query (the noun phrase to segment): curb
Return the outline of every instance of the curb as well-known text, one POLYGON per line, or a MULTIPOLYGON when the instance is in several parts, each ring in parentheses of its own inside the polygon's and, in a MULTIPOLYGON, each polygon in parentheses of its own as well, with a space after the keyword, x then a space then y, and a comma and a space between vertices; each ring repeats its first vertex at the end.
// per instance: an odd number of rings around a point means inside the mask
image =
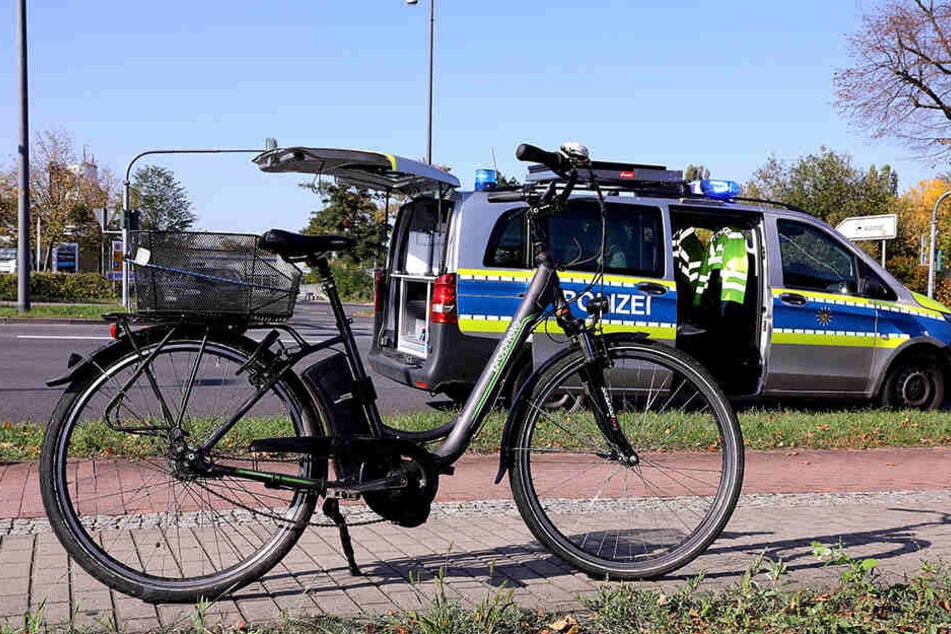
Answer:
POLYGON ((47 324, 103 324, 108 323, 101 319, 62 318, 30 318, 8 317, 4 317, 0 319, 0 324, 47 324))

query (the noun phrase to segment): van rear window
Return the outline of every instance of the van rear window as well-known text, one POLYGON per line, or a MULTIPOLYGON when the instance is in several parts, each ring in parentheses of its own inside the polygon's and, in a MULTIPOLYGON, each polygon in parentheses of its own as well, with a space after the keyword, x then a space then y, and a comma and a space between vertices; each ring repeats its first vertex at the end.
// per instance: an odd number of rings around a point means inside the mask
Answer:
MULTIPOLYGON (((649 277, 662 277, 664 270, 663 234, 660 208, 609 202, 607 208, 607 237, 605 271, 613 273, 649 277)), ((576 199, 569 202, 568 208, 556 216, 549 217, 549 248, 555 261, 568 270, 593 271, 597 269, 602 233, 602 226, 598 203, 594 200, 576 199)), ((520 268, 527 269, 532 267, 525 207, 508 211, 500 217, 492 231, 483 262, 488 267, 520 268)))

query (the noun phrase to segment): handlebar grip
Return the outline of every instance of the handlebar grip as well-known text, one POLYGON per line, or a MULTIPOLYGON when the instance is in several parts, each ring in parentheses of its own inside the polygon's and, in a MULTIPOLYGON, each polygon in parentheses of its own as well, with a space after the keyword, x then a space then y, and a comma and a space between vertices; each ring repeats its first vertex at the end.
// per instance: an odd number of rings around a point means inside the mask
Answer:
POLYGON ((554 152, 550 152, 529 144, 520 144, 516 151, 516 155, 517 159, 522 161, 539 163, 558 173, 566 171, 570 166, 567 161, 560 153, 554 152))
POLYGON ((522 202, 525 198, 525 194, 521 191, 503 191, 499 192, 495 192, 488 194, 487 198, 488 202, 493 203, 522 202))

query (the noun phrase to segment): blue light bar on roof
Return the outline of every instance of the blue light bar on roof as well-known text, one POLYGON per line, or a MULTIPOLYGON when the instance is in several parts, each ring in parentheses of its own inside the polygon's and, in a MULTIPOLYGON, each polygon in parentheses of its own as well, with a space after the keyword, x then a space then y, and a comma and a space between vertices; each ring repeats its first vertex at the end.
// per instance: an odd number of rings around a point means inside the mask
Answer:
POLYGON ((730 180, 708 179, 698 181, 694 181, 689 184, 692 192, 706 197, 723 200, 727 200, 740 195, 740 187, 738 183, 730 180))

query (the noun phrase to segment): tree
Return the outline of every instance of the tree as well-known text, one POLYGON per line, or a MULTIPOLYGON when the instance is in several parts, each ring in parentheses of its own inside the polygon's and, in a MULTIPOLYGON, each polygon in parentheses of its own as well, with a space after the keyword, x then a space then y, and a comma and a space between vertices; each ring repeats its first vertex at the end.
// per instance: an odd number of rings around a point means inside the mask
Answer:
POLYGON ((496 188, 502 189, 503 188, 516 188, 521 187, 521 183, 517 177, 513 176, 507 176, 500 171, 496 170, 496 188))
MULTIPOLYGON (((93 159, 84 152, 81 160, 77 157, 68 134, 61 131, 43 131, 36 136, 30 175, 31 215, 34 225, 40 228, 43 253, 40 269, 51 268, 53 248, 68 237, 82 246, 98 245, 99 231, 92 210, 106 206, 116 199, 117 189, 115 180, 109 170, 99 170, 93 159)), ((36 245, 31 230, 32 247, 35 253, 36 245)))
POLYGON ((136 170, 133 176, 130 195, 132 207, 141 212, 140 221, 142 229, 153 230, 182 231, 189 229, 198 218, 191 210, 191 203, 184 187, 176 178, 171 170, 159 166, 147 165, 136 170))
POLYGON ((710 177, 710 170, 702 164, 695 165, 693 164, 688 164, 684 172, 684 180, 688 182, 707 179, 710 177))
POLYGON ((874 165, 864 172, 852 166, 850 155, 837 153, 825 147, 821 147, 818 153, 801 157, 791 164, 771 156, 763 166, 756 170, 751 180, 745 185, 745 195, 788 203, 802 208, 831 225, 835 225, 845 218, 858 215, 870 215, 893 212, 897 197, 898 175, 887 165, 877 169, 874 165))
POLYGON ((356 246, 351 252, 342 256, 344 260, 367 267, 380 257, 382 246, 381 242, 380 215, 374 196, 366 190, 342 185, 325 185, 318 192, 324 205, 322 209, 312 211, 308 225, 301 232, 307 234, 335 234, 346 235, 356 240, 356 246))
POLYGON ((16 241, 18 222, 18 191, 16 175, 15 171, 0 171, 0 245, 10 240, 16 241))
POLYGON ((906 142, 920 157, 951 159, 951 19, 951 2, 928 0, 889 0, 873 14, 865 16, 861 29, 849 38, 853 67, 838 70, 834 77, 838 108, 863 129, 869 129, 873 137, 894 137, 906 142))

